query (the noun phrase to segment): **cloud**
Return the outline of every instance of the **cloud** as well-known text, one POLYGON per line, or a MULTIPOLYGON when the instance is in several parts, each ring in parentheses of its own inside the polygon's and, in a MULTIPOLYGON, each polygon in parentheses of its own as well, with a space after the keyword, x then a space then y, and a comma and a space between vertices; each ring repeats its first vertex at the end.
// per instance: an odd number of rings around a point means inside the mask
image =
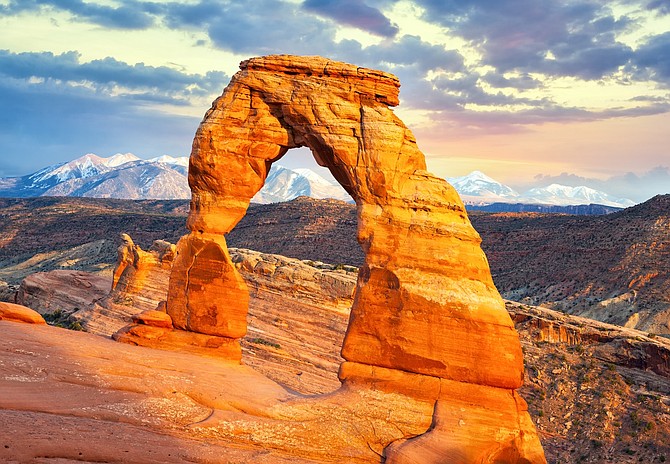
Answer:
POLYGON ((632 55, 632 49, 616 40, 616 35, 630 27, 633 21, 625 16, 616 19, 607 4, 584 0, 576 2, 558 2, 551 0, 450 1, 424 0, 418 2, 426 8, 424 19, 438 22, 472 43, 482 54, 482 64, 493 66, 498 73, 513 71, 525 73, 542 73, 554 76, 572 76, 587 80, 598 79, 611 74, 627 64, 632 55))
POLYGON ((49 52, 37 52, 13 53, 7 50, 0 50, 0 76, 21 80, 37 79, 36 86, 46 81, 56 82, 64 88, 85 84, 100 92, 111 95, 113 90, 115 95, 134 93, 133 98, 137 100, 141 94, 145 95, 149 101, 170 100, 179 105, 186 99, 196 96, 211 95, 220 91, 229 79, 223 72, 210 71, 204 75, 190 74, 164 66, 158 67, 148 66, 141 63, 130 65, 110 57, 81 63, 79 53, 72 51, 56 55, 49 52))
POLYGON ((219 13, 208 19, 205 26, 211 40, 217 47, 237 54, 258 55, 280 53, 304 55, 317 54, 327 56, 332 54, 332 46, 335 42, 336 27, 332 22, 321 19, 313 15, 300 14, 299 5, 286 2, 267 0, 257 0, 253 2, 232 1, 222 5, 219 13))
MULTIPOLYGON (((391 10, 395 0, 345 0, 336 3, 323 0, 201 0, 160 2, 144 0, 11 0, 0 6, 0 15, 17 14, 22 11, 49 14, 55 10, 69 12, 74 20, 118 29, 160 27, 192 33, 200 40, 205 32, 209 40, 199 42, 244 57, 278 53, 319 55, 397 74, 402 83, 400 96, 403 109, 416 110, 434 124, 425 130, 442 134, 475 135, 522 131, 528 126, 551 122, 585 121, 660 113, 670 111, 670 96, 659 95, 658 87, 670 85, 670 33, 649 35, 633 48, 617 39, 623 33, 645 25, 640 17, 667 14, 667 2, 639 0, 635 16, 615 15, 610 3, 593 0, 558 2, 551 0, 413 0, 427 23, 443 28, 442 33, 466 41, 462 48, 435 42, 439 39, 406 34, 392 22, 391 10), (580 101, 563 102, 553 91, 562 77, 620 85, 653 82, 637 96, 621 95, 621 106, 595 111, 579 107, 580 101), (341 39, 342 26, 352 26, 377 35, 378 42, 365 45, 352 38, 341 39)), ((17 95, 42 92, 55 99, 58 93, 76 103, 93 102, 95 96, 113 99, 111 110, 138 114, 142 106, 193 105, 217 96, 230 78, 221 72, 195 74, 173 67, 126 63, 113 56, 84 62, 77 51, 59 54, 0 52, 0 85, 22 89, 17 95)))
POLYGON ((57 161, 65 161, 92 151, 103 155, 121 152, 134 152, 139 155, 156 156, 164 154, 187 155, 199 118, 174 115, 155 109, 170 105, 190 106, 202 100, 208 103, 219 93, 229 79, 224 73, 213 71, 203 74, 191 74, 170 68, 148 66, 141 63, 133 65, 111 58, 82 62, 79 53, 13 53, 0 49, 0 107, 4 108, 0 115, 0 145, 5 156, 15 160, 13 165, 2 165, 3 175, 25 174, 57 161))
POLYGON ((666 15, 670 14, 670 4, 668 4, 667 0, 652 0, 647 3, 646 7, 647 9, 655 12, 660 15, 666 15))
POLYGON ((666 86, 670 86, 670 31, 666 33, 652 37, 644 44, 639 47, 635 55, 634 62, 638 69, 649 78, 664 82, 666 86))
POLYGON ((305 10, 323 16, 331 18, 341 24, 352 26, 377 35, 385 37, 393 37, 397 34, 399 30, 398 26, 394 24, 379 10, 368 5, 361 0, 344 0, 336 2, 329 0, 305 0, 302 5, 305 10))
POLYGON ((482 80, 494 88, 511 88, 521 90, 535 89, 543 86, 542 82, 526 73, 522 74, 521 76, 508 78, 501 74, 491 72, 487 72, 482 78, 482 80))
POLYGON ((0 15, 7 15, 25 11, 39 11, 50 8, 56 10, 67 11, 76 18, 84 20, 107 27, 123 29, 146 29, 154 23, 154 17, 146 11, 142 2, 124 1, 118 8, 105 5, 99 5, 92 2, 85 2, 81 0, 10 0, 8 5, 0 6, 0 15))
POLYGON ((670 193, 670 168, 666 166, 658 166, 641 174, 637 174, 630 172, 604 180, 585 177, 570 173, 563 173, 557 176, 543 175, 536 175, 532 183, 527 186, 529 188, 546 186, 553 183, 576 187, 585 185, 618 197, 631 199, 638 202, 642 202, 660 193, 670 193))

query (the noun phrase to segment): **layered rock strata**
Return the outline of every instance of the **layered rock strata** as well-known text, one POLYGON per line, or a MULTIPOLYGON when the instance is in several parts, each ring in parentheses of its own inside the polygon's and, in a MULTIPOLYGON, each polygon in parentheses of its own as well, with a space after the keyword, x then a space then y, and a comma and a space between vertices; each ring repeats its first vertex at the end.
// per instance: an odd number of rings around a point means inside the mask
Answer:
POLYGON ((339 375, 347 388, 393 391, 434 403, 431 431, 385 450, 388 462, 533 462, 546 462, 525 404, 514 391, 522 385, 523 363, 519 338, 492 281, 487 261, 480 247, 480 237, 472 227, 459 196, 449 184, 426 171, 425 160, 413 136, 388 106, 397 106, 399 82, 393 75, 316 57, 296 57, 283 55, 248 59, 206 115, 195 136, 189 170, 192 199, 187 226, 191 232, 179 241, 169 286, 167 311, 177 329, 237 340, 245 334, 249 290, 233 263, 224 238, 244 215, 251 199, 261 188, 272 164, 292 148, 308 146, 319 164, 326 166, 357 203, 358 239, 365 253, 365 262, 360 271, 342 354, 345 360, 339 375), (416 385, 435 385, 426 393, 416 385))
MULTIPOLYGON (((113 327, 113 339, 125 343, 160 349, 193 353, 203 356, 239 361, 241 344, 242 362, 253 367, 277 382, 303 394, 325 393, 335 390, 339 385, 337 371, 342 359, 339 355, 355 287, 357 269, 350 266, 339 266, 318 262, 300 260, 242 249, 230 248, 231 260, 249 288, 248 333, 239 343, 233 339, 175 329, 170 316, 165 313, 164 300, 167 294, 168 276, 162 268, 154 268, 151 277, 158 289, 162 284, 162 292, 151 293, 152 303, 158 310, 135 311, 130 317, 133 321, 128 326, 125 311, 130 307, 115 305, 108 299, 92 308, 88 313, 91 320, 99 320, 104 312, 106 321, 105 335, 113 327)), ((119 300, 135 300, 135 294, 119 291, 116 295, 119 300)), ((96 325, 88 325, 87 329, 100 333, 96 325)), ((130 283, 123 288, 131 289, 136 287, 130 283)))
POLYGON ((33 308, 42 314, 60 314, 67 316, 75 312, 88 307, 107 296, 110 290, 109 277, 76 270, 55 270, 48 272, 39 272, 29 275, 21 282, 16 297, 16 302, 22 305, 33 308))

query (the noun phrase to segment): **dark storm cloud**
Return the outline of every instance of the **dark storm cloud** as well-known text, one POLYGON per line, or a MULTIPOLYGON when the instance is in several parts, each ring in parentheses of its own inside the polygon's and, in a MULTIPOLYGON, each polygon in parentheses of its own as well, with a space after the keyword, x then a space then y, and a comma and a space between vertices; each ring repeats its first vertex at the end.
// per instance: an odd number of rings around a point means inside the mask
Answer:
POLYGON ((125 2, 117 7, 112 7, 79 0, 11 0, 8 5, 0 6, 0 14, 11 14, 23 11, 31 11, 49 8, 69 12, 77 18, 86 20, 93 23, 112 28, 131 29, 144 29, 155 23, 152 15, 148 13, 141 2, 125 2))
MULTIPOLYGON (((151 89, 145 93, 147 100, 156 101, 160 98, 165 101, 171 98, 178 104, 182 98, 190 96, 207 95, 220 90, 228 82, 228 77, 222 72, 209 72, 204 75, 188 74, 171 68, 147 66, 142 63, 130 65, 110 57, 81 64, 79 54, 73 51, 57 55, 47 52, 12 53, 6 50, 0 50, 0 75, 16 79, 37 78, 50 81, 61 81, 65 87, 70 83, 89 83, 99 91, 105 91, 116 85, 133 90, 151 89)), ((139 99, 138 94, 132 98, 139 99)))
POLYGON ((398 26, 394 24, 379 10, 368 5, 361 0, 344 0, 335 2, 331 0, 305 0, 302 5, 305 10, 311 12, 330 18, 341 24, 355 27, 374 34, 386 37, 393 37, 397 34, 399 30, 398 26))

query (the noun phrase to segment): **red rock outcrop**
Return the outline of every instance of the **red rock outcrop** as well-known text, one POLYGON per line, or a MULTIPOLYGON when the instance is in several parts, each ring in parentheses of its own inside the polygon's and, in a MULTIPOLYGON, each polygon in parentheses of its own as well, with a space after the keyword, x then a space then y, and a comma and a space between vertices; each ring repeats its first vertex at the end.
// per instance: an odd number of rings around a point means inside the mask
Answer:
POLYGON ((236 340, 245 334, 249 290, 230 257, 224 236, 242 219, 252 197, 261 189, 271 165, 293 147, 309 146, 318 164, 325 165, 356 201, 358 213, 358 239, 366 255, 358 279, 350 321, 341 353, 347 361, 339 371, 346 388, 390 391, 438 404, 424 423, 435 423, 428 433, 386 449, 387 462, 454 462, 545 463, 543 452, 523 400, 514 391, 522 385, 523 363, 519 339, 494 284, 476 231, 472 228, 460 198, 449 184, 427 172, 424 159, 412 134, 388 107, 398 105, 398 79, 389 74, 323 59, 281 55, 242 61, 240 70, 206 115, 195 136, 188 175, 193 197, 187 225, 191 232, 180 240, 170 279, 167 310, 176 328, 236 340), (426 392, 419 385, 431 385, 426 392))
POLYGON ((22 281, 16 296, 17 303, 34 309, 41 314, 49 314, 60 313, 65 316, 90 306, 96 301, 102 299, 109 293, 110 287, 109 277, 76 270, 55 270, 47 272, 39 272, 29 275, 22 281))
POLYGON ((165 285, 165 279, 170 273, 175 252, 175 245, 162 240, 156 240, 147 251, 142 250, 139 246, 135 245, 131 237, 127 234, 121 234, 122 244, 118 249, 117 265, 114 271, 111 296, 116 302, 131 297, 133 308, 144 310, 156 309, 155 301, 157 296, 163 297, 165 285))
POLYGON ((21 305, 3 302, 0 302, 0 320, 33 324, 39 324, 44 325, 46 323, 43 317, 37 312, 27 307, 21 305))

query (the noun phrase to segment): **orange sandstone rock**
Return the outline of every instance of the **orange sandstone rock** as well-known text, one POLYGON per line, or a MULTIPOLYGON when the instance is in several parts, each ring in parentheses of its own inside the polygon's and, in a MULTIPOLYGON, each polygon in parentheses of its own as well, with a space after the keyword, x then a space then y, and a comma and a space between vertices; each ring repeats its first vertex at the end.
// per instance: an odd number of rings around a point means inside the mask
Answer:
POLYGON ((36 311, 21 305, 3 302, 0 302, 0 320, 3 320, 33 324, 46 324, 44 318, 36 311))
POLYGON ((125 326, 111 336, 114 340, 132 345, 195 354, 202 356, 218 358, 237 363, 241 361, 242 354, 239 340, 228 338, 208 335, 142 323, 138 323, 133 325, 125 326))
POLYGON ((463 459, 448 462, 544 462, 543 453, 527 412, 516 404, 514 390, 522 385, 523 363, 519 339, 492 280, 486 258, 480 247, 480 237, 472 227, 460 198, 449 184, 426 171, 425 160, 410 132, 388 106, 397 105, 399 82, 395 76, 321 58, 280 55, 248 59, 206 115, 195 136, 188 172, 192 195, 188 226, 191 232, 180 240, 170 280, 167 310, 177 328, 236 339, 245 334, 248 292, 228 253, 224 237, 244 215, 251 198, 261 189, 271 166, 291 148, 308 146, 319 164, 327 168, 356 201, 358 212, 358 240, 367 256, 359 275, 349 324, 342 351, 343 358, 361 367, 341 370, 343 381, 364 389, 380 384, 377 373, 382 369, 412 374, 384 384, 421 395, 413 382, 420 377, 430 384, 449 380, 460 388, 440 390, 434 416, 435 428, 421 438, 386 450, 389 461, 406 462, 425 452, 428 463, 457 451, 463 459), (450 435, 454 407, 464 407, 468 423, 462 433, 450 435), (480 398, 475 394, 461 395, 469 390, 486 393, 480 398), (496 398, 508 399, 496 407, 496 398))
POLYGON ((133 316, 132 318, 133 322, 150 326, 155 327, 171 329, 173 326, 172 321, 169 315, 164 312, 157 310, 148 310, 133 316))

